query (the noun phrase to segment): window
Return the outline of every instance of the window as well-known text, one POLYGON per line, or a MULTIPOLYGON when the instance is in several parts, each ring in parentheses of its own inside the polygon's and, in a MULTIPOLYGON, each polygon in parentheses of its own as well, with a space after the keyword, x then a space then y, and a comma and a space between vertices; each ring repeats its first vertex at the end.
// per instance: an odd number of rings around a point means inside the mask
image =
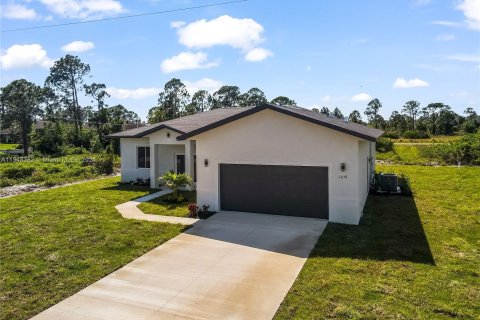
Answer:
POLYGON ((137 168, 150 168, 150 147, 137 147, 137 168))
POLYGON ((185 154, 176 154, 176 174, 185 173, 185 154))

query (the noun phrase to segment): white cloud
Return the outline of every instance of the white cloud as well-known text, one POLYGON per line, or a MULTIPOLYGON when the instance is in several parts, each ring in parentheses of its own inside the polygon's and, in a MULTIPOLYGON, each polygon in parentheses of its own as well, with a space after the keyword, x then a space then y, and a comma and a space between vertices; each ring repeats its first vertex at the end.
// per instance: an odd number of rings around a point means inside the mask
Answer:
POLYGON ((238 19, 225 15, 209 21, 204 19, 198 20, 182 27, 178 29, 179 41, 182 44, 190 48, 209 48, 216 45, 226 45, 245 50, 249 50, 264 41, 261 35, 264 29, 259 23, 252 19, 238 19))
POLYGON ((445 59, 450 60, 452 60, 466 62, 480 62, 480 55, 462 54, 457 54, 455 55, 449 56, 445 59))
POLYGON ((22 20, 32 20, 37 18, 37 14, 35 10, 30 8, 25 7, 24 5, 16 4, 7 4, 9 5, 0 6, 0 10, 1 16, 2 18, 22 20))
POLYGON ((313 68, 309 65, 307 66, 306 67, 306 71, 311 71, 312 69, 313 68))
POLYGON ((432 21, 431 24, 444 26, 451 27, 462 27, 462 23, 451 21, 439 20, 435 20, 437 21, 432 21))
POLYGON ((455 40, 455 35, 451 34, 439 34, 436 38, 437 41, 451 41, 455 40))
POLYGON ((121 3, 114 0, 40 0, 50 11, 63 17, 80 19, 93 18, 98 18, 117 14, 125 11, 121 3))
POLYGON ((266 49, 262 48, 255 48, 251 50, 245 55, 245 60, 248 61, 252 62, 256 62, 264 60, 270 56, 274 55, 273 54, 272 52, 266 49))
POLYGON ((368 101, 372 100, 372 98, 369 94, 365 93, 360 93, 358 94, 353 96, 350 100, 353 102, 359 102, 368 101))
POLYGON ((229 46, 242 51, 245 55, 246 61, 260 61, 274 54, 269 50, 257 47, 264 41, 262 34, 264 30, 263 26, 254 20, 249 18, 238 19, 227 15, 224 15, 211 20, 201 19, 188 24, 180 21, 171 22, 171 27, 176 28, 179 38, 179 42, 189 48, 210 48, 214 46, 221 45, 229 46))
POLYGON ((53 64, 53 60, 48 57, 46 52, 39 44, 21 45, 16 44, 8 48, 5 53, 0 55, 0 64, 2 69, 26 68, 35 66, 39 66, 45 68, 50 68, 53 64))
POLYGON ((480 30, 480 0, 462 0, 456 7, 457 10, 461 10, 464 14, 466 18, 466 22, 468 27, 475 30, 480 30))
POLYGON ((64 52, 68 52, 75 53, 84 52, 93 49, 95 46, 93 42, 75 41, 72 42, 61 47, 61 48, 64 52))
POLYGON ((138 100, 158 95, 163 89, 161 88, 148 88, 126 89, 122 89, 114 87, 108 87, 106 90, 113 98, 122 100, 127 99, 133 99, 138 100))
POLYGON ((170 23, 170 27, 173 28, 180 28, 186 25, 187 24, 183 21, 173 21, 170 23))
POLYGON ((176 71, 192 69, 208 68, 213 67, 219 64, 216 62, 208 62, 207 54, 200 52, 195 53, 189 52, 181 52, 181 53, 168 59, 165 59, 161 64, 161 68, 163 73, 171 73, 176 71))
POLYGON ((397 78, 393 84, 394 89, 395 88, 408 88, 423 87, 427 87, 429 86, 428 82, 425 81, 417 78, 406 80, 408 79, 401 78, 397 78))
POLYGON ((217 90, 223 85, 221 81, 216 80, 208 78, 204 78, 197 81, 192 82, 188 81, 184 81, 184 83, 188 90, 190 94, 193 94, 199 90, 206 90, 212 93, 217 90))

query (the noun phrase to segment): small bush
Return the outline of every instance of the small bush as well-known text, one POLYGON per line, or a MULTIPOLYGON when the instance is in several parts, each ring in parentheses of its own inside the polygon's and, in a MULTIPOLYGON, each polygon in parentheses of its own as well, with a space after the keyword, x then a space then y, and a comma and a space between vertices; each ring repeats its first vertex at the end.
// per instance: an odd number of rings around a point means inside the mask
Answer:
POLYGON ((35 171, 35 167, 11 167, 5 169, 2 174, 5 177, 9 179, 19 179, 26 178, 32 176, 33 172, 35 171))
POLYGON ((103 154, 105 155, 98 156, 95 160, 94 165, 98 174, 106 174, 108 175, 113 173, 113 155, 111 154, 103 154))
POLYGON ((12 186, 15 184, 15 181, 7 178, 2 178, 4 177, 0 178, 0 188, 2 188, 12 186))
POLYGON ((380 137, 381 138, 377 139, 376 146, 376 151, 382 153, 393 151, 394 147, 394 145, 390 138, 380 137))
POLYGON ((402 135, 403 138, 412 139, 426 139, 430 138, 430 136, 427 132, 421 131, 406 130, 402 135))
POLYGON ((400 138, 400 134, 398 132, 394 131, 389 131, 385 132, 382 136, 382 137, 392 139, 398 139, 400 138))
POLYGON ((87 153, 87 150, 81 147, 66 147, 62 148, 62 153, 65 155, 79 155, 87 153))

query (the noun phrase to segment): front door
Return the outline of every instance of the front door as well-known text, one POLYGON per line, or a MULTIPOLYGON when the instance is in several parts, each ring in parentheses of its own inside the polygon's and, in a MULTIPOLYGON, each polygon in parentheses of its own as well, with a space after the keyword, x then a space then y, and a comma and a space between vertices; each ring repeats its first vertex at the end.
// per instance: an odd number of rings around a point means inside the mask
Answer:
POLYGON ((181 173, 185 173, 185 155, 183 154, 176 154, 176 172, 177 174, 181 173))

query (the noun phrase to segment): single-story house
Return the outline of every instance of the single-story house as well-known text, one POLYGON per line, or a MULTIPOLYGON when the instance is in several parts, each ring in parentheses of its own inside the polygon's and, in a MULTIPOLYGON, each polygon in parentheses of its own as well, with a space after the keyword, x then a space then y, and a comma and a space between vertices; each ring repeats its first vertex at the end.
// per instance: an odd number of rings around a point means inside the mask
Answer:
POLYGON ((199 205, 209 205, 211 210, 219 210, 287 215, 325 219, 334 222, 358 225, 369 190, 369 182, 375 169, 375 142, 383 132, 377 129, 335 118, 302 108, 264 104, 259 106, 217 109, 180 118, 112 134, 111 138, 120 138, 121 162, 121 179, 125 182, 134 181, 138 178, 150 179, 152 188, 159 188, 158 178, 167 171, 185 172, 193 178, 199 205))

